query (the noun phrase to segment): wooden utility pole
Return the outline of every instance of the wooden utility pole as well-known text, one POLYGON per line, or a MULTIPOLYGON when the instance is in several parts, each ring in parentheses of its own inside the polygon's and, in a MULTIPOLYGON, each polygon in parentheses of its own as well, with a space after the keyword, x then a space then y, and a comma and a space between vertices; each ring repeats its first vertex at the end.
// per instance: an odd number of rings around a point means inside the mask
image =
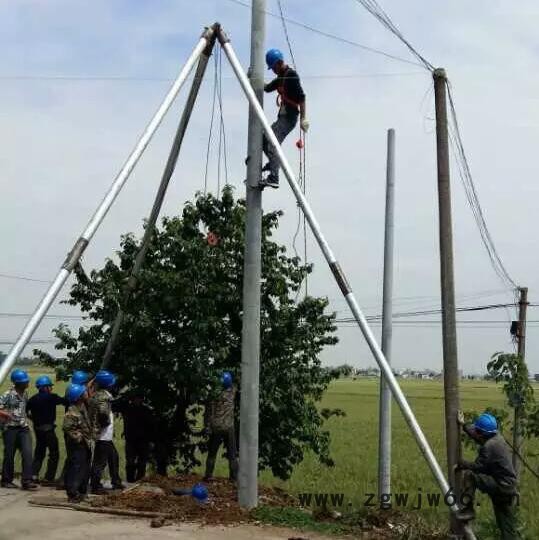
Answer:
MULTIPOLYGON (((458 462, 461 450, 460 431, 457 421, 457 412, 459 408, 459 378, 457 352, 456 317, 454 274, 450 179, 446 85, 447 80, 445 70, 440 67, 433 72, 434 84, 436 119, 437 167, 439 214, 439 230, 441 285, 442 327, 443 337, 443 365, 447 459, 449 483, 457 497, 460 491, 455 472, 455 466, 458 462)), ((451 533, 458 538, 462 535, 462 527, 451 513, 451 533)))
MULTIPOLYGON (((520 358, 525 362, 526 332, 526 323, 528 300, 527 301, 528 287, 519 287, 519 313, 517 333, 517 343, 518 347, 517 351, 520 358)), ((519 478, 521 465, 517 453, 521 453, 523 441, 522 428, 522 404, 516 404, 514 410, 513 446, 516 451, 513 454, 512 462, 518 478, 519 478)))

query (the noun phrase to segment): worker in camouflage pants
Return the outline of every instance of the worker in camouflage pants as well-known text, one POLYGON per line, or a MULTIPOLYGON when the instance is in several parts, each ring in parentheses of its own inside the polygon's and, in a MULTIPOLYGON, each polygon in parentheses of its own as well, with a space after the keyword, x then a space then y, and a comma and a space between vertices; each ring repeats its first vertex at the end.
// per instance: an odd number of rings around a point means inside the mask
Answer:
POLYGON ((236 389, 233 383, 233 378, 231 372, 225 371, 221 377, 221 389, 218 395, 207 403, 204 417, 205 431, 209 434, 208 451, 204 480, 211 480, 213 475, 217 453, 221 444, 225 444, 227 451, 227 456, 229 463, 229 477, 231 481, 236 482, 238 471, 238 462, 234 422, 234 417, 236 389))
POLYGON ((69 384, 66 393, 66 397, 70 405, 64 417, 63 426, 65 437, 67 456, 64 482, 69 502, 78 503, 86 497, 90 472, 94 431, 87 405, 87 394, 85 385, 69 384))
POLYGON ((459 411, 458 420, 459 424, 463 426, 464 432, 480 445, 478 456, 474 462, 461 460, 458 465, 458 470, 462 470, 462 502, 466 504, 457 517, 464 521, 474 519, 474 499, 476 489, 489 496, 493 506, 496 522, 501 534, 501 540, 521 540, 517 517, 518 495, 517 479, 512 463, 512 455, 502 436, 498 432, 497 418, 487 413, 482 414, 470 425, 465 424, 463 414, 459 411))

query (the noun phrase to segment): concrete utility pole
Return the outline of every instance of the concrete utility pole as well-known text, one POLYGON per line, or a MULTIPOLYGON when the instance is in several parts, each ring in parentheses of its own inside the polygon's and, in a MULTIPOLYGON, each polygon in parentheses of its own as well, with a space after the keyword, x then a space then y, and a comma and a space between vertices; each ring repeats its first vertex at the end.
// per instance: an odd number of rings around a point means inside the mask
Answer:
MULTIPOLYGON (((247 175, 246 190, 246 214, 244 263, 241 379, 239 471, 239 505, 244 508, 252 508, 257 506, 258 498, 258 463, 259 401, 260 339, 261 250, 262 236, 262 191, 259 185, 261 179, 263 130, 252 105, 249 110, 247 175)), ((264 70, 265 14, 265 0, 252 0, 250 82, 260 105, 263 101, 264 70)))
MULTIPOLYGON (((394 241, 394 204, 395 182, 395 129, 389 129, 387 133, 387 158, 386 181, 385 227, 384 248, 383 306, 382 313, 382 351, 389 364, 391 360, 392 326, 393 269, 394 241)), ((391 391, 381 371, 380 382, 379 427, 379 458, 378 495, 381 500, 383 495, 391 493, 391 406, 392 400, 391 391)))
MULTIPOLYGON (((456 317, 453 252, 452 223, 450 183, 447 107, 446 100, 446 74, 444 69, 438 68, 433 73, 434 83, 436 118, 437 166, 439 211, 439 231, 440 253, 443 348, 443 361, 446 437, 448 474, 449 483, 458 496, 460 492, 454 468, 459 459, 461 450, 460 431, 457 421, 457 412, 459 408, 459 378, 457 352, 456 317)), ((451 533, 458 537, 462 532, 462 528, 452 513, 451 518, 451 533)))
MULTIPOLYGON (((528 287, 519 287, 519 314, 517 334, 518 354, 525 362, 526 330, 526 322, 528 301, 527 297, 528 293, 528 287)), ((514 411, 513 447, 520 455, 523 443, 522 426, 522 406, 516 405, 514 411)), ((512 460, 518 479, 520 476, 521 462, 514 451, 512 460)))

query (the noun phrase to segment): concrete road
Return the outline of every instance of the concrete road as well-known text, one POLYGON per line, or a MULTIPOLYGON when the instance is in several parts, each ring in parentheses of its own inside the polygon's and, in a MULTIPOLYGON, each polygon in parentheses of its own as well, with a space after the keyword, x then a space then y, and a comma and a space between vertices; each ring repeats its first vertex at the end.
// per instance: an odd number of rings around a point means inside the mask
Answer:
POLYGON ((27 501, 30 497, 52 496, 65 502, 65 495, 61 492, 41 488, 38 492, 30 493, 19 490, 0 489, 0 540, 169 540, 253 540, 280 540, 292 538, 304 538, 310 540, 323 540, 324 537, 314 534, 264 526, 212 527, 202 527, 196 524, 183 524, 167 526, 156 529, 150 527, 149 519, 127 518, 76 511, 67 509, 43 508, 29 505, 27 501))

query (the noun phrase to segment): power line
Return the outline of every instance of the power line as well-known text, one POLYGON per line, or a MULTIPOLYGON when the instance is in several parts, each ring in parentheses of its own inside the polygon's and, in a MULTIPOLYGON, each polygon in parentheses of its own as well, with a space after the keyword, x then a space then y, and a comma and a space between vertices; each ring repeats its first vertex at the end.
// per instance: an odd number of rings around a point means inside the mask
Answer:
MULTIPOLYGON (((0 318, 29 318, 34 314, 29 313, 7 312, 0 312, 0 318)), ((73 320, 80 320, 85 318, 79 315, 72 315, 50 314, 46 314, 44 318, 58 319, 73 320)))
MULTIPOLYGON (((456 308, 456 312, 474 312, 511 307, 515 304, 489 304, 491 305, 474 306, 460 307, 456 308)), ((393 314, 393 318, 397 319, 398 318, 414 317, 424 315, 437 315, 442 313, 442 309, 433 309, 431 310, 400 312, 393 314)), ((366 316, 367 321, 378 321, 382 319, 382 315, 366 316)), ((337 319, 337 322, 355 322, 354 318, 350 317, 348 318, 337 319)), ((539 304, 529 303, 527 307, 537 307, 539 304)))
POLYGON ((284 16, 283 8, 282 7, 281 0, 277 0, 282 25, 285 37, 294 69, 296 69, 296 64, 294 56, 292 49, 291 42, 289 37, 288 30, 286 24, 286 20, 284 16))
POLYGON ((495 246, 490 232, 486 224, 482 208, 478 198, 477 192, 463 145, 450 82, 446 80, 452 123, 452 134, 450 131, 450 138, 458 165, 459 175, 463 184, 467 200, 475 219, 483 243, 485 247, 495 273, 498 275, 502 282, 514 289, 518 286, 508 273, 502 260, 495 246))
MULTIPOLYGON (((175 79, 171 77, 148 77, 126 76, 118 76, 114 77, 99 75, 20 75, 0 75, 0 81, 37 81, 82 82, 173 82, 175 79)), ((346 79, 367 78, 390 77, 426 75, 424 71, 412 71, 408 72, 373 72, 342 74, 302 74, 302 79, 346 79)), ((236 80, 235 76, 223 76, 223 80, 236 80)))
MULTIPOLYGON (((33 339, 29 341, 28 341, 27 345, 36 344, 40 344, 57 343, 59 339, 53 339, 47 338, 41 339, 37 338, 39 339, 33 339)), ((15 341, 17 340, 11 340, 5 339, 7 340, 0 340, 0 345, 11 345, 17 342, 15 341)))
POLYGON ((404 36, 392 21, 376 0, 355 0, 361 5, 385 27, 400 40, 421 63, 427 70, 432 71, 434 70, 434 66, 421 55, 404 36))
POLYGON ((51 281, 24 276, 7 274, 0 273, 0 278, 10 279, 17 280, 27 281, 31 282, 48 283, 48 284, 52 283, 51 281))
MULTIPOLYGON (((423 65, 391 54, 362 44, 319 29, 305 23, 285 17, 284 20, 290 24, 297 26, 309 31, 323 36, 364 50, 372 53, 381 55, 394 60, 413 65, 423 67, 423 65)), ((247 8, 252 8, 251 4, 240 0, 227 0, 227 1, 247 8)), ((269 16, 280 19, 281 15, 267 11, 263 11, 269 16)))
MULTIPOLYGON (((495 246, 489 230, 486 224, 466 155, 464 149, 455 108, 450 82, 446 78, 446 83, 454 132, 449 134, 452 145, 456 147, 456 152, 459 174, 464 187, 467 200, 473 214, 480 233, 481 238, 490 259, 493 269, 503 282, 510 285, 513 290, 518 287, 508 273, 495 246)), ((397 37, 428 70, 434 71, 434 66, 421 55, 404 36, 376 0, 355 0, 361 5, 379 21, 383 26, 397 37)))

